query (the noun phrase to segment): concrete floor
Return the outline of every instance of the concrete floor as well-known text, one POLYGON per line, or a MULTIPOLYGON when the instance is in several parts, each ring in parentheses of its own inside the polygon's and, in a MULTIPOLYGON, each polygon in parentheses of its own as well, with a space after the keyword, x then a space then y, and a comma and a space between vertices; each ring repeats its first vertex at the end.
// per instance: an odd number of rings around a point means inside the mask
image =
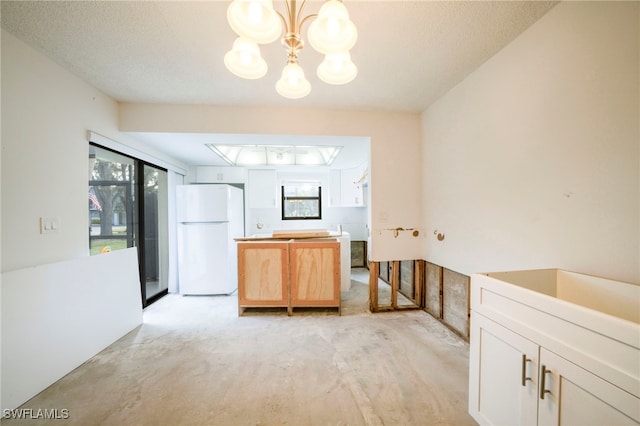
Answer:
POLYGON ((243 317, 237 317, 237 297, 196 297, 166 296, 145 310, 143 324, 26 403, 20 408, 69 410, 67 420, 2 420, 3 425, 47 424, 82 425, 469 425, 476 424, 467 413, 468 344, 423 311, 394 312, 371 314, 367 310, 368 276, 365 269, 352 276, 352 290, 343 294, 342 317, 329 310, 298 311, 290 318, 283 310, 247 312, 243 317))

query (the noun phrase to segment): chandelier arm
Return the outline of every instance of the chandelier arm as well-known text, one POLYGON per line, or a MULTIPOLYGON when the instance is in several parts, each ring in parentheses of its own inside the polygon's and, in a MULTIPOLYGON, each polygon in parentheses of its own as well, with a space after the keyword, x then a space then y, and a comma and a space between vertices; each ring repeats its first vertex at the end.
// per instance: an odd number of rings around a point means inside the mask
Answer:
POLYGON ((284 2, 286 6, 288 19, 287 32, 296 32, 296 22, 295 18, 296 12, 296 0, 287 0, 284 2))
POLYGON ((311 14, 302 19, 303 20, 299 22, 298 28, 298 32, 301 32, 302 27, 305 22, 310 19, 316 18, 319 15, 315 14, 311 14))
POLYGON ((276 10, 273 11, 279 16, 279 17, 282 21, 285 33, 289 31, 286 19, 281 13, 276 10))
MULTIPOLYGON (((307 2, 307 0, 302 0, 302 2, 297 12, 296 18, 295 21, 295 30, 297 33, 301 33, 302 23, 307 18, 303 18, 301 22, 300 18, 307 2)), ((293 0, 294 5, 295 4, 295 0, 293 0)))

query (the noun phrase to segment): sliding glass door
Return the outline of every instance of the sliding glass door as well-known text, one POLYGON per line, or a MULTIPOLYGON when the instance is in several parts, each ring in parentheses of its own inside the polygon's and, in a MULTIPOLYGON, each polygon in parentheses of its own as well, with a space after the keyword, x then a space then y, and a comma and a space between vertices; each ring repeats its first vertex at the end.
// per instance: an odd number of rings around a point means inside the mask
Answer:
POLYGON ((138 251, 141 292, 144 307, 166 294, 168 286, 168 258, 167 241, 168 231, 167 174, 165 170, 142 161, 93 144, 89 148, 89 244, 91 256, 131 247, 137 247, 138 251))
POLYGON ((167 172, 163 170, 148 164, 142 164, 143 174, 142 189, 144 196, 140 215, 144 229, 144 253, 142 261, 144 262, 144 289, 143 296, 146 300, 147 304, 166 294, 168 289, 168 278, 167 274, 168 268, 167 231, 168 227, 167 172))

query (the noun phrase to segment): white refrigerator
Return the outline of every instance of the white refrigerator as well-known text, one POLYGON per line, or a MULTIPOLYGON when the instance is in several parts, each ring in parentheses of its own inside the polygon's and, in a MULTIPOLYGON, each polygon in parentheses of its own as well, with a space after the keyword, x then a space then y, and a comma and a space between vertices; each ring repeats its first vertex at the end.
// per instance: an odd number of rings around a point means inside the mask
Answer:
POLYGON ((179 290, 182 295, 229 295, 237 289, 237 244, 233 239, 244 236, 244 211, 243 190, 229 185, 207 184, 177 185, 176 202, 178 226, 178 268, 179 290))

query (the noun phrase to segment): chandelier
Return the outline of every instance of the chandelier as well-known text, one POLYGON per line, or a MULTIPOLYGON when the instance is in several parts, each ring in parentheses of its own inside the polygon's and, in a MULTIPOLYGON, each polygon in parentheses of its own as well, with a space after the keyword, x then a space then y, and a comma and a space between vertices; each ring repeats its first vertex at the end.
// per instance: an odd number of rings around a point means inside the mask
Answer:
POLYGON ((281 41, 287 52, 288 57, 280 79, 276 84, 276 91, 284 97, 293 99, 302 98, 310 93, 311 86, 298 62, 298 53, 304 46, 301 30, 304 23, 315 17, 307 32, 309 42, 313 48, 326 56, 317 69, 317 75, 323 82, 336 85, 345 84, 353 80, 357 73, 357 68, 351 60, 349 51, 354 45, 357 39, 357 30, 341 0, 325 0, 317 13, 301 17, 307 1, 302 0, 299 9, 297 0, 284 0, 285 10, 284 15, 274 10, 272 0, 233 0, 227 11, 228 22, 238 37, 234 42, 232 49, 224 56, 224 64, 234 74, 245 79, 259 79, 267 73, 267 62, 261 57, 259 44, 269 44, 282 35, 281 41))

